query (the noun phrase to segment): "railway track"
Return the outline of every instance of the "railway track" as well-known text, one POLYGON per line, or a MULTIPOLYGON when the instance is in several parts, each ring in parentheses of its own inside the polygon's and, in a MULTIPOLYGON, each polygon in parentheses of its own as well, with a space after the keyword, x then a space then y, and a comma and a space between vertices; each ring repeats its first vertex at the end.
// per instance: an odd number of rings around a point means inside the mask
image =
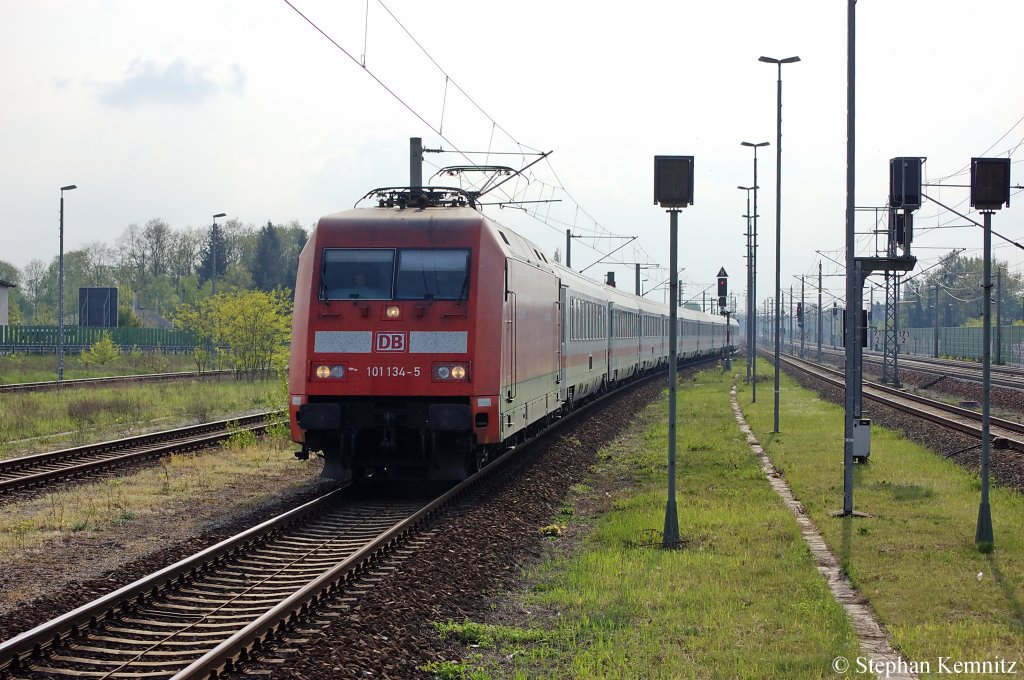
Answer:
MULTIPOLYGON (((972 410, 919 396, 877 383, 864 382, 862 393, 863 398, 909 413, 939 425, 981 439, 981 414, 972 410)), ((993 417, 990 420, 990 435, 994 448, 1001 449, 1009 448, 1024 452, 1024 424, 993 417)), ((841 389, 845 389, 844 372, 782 354, 780 362, 841 389)))
MULTIPOLYGON (((947 378, 979 383, 982 381, 981 370, 981 363, 952 360, 947 360, 900 354, 898 360, 899 369, 938 376, 936 380, 928 385, 932 386, 947 378)), ((1020 390, 1024 390, 1024 369, 1002 365, 991 365, 991 384, 995 387, 1020 390)), ((864 363, 881 367, 883 357, 878 352, 864 350, 864 363)), ((845 356, 844 352, 823 348, 823 355, 841 358, 845 356)), ((816 355, 816 346, 805 346, 805 355, 816 355)), ((799 345, 788 345, 792 353, 799 353, 799 345)))
POLYGON ((260 431, 264 430, 269 422, 283 418, 285 414, 283 409, 219 421, 67 449, 15 458, 0 460, 0 498, 14 491, 36 486, 42 486, 92 475, 172 453, 193 451, 210 447, 228 438, 239 428, 260 431))
POLYGON ((384 497, 361 498, 348 488, 340 489, 236 536, 0 645, 0 667, 8 678, 98 677, 121 678, 196 678, 231 668, 273 640, 288 624, 297 622, 327 594, 337 592, 372 564, 393 551, 401 540, 458 494, 425 487, 405 488, 384 497))
POLYGON ((101 387, 117 385, 138 384, 153 382, 168 382, 186 379, 205 379, 226 377, 232 375, 232 371, 220 370, 218 371, 165 373, 65 380, 61 383, 54 381, 47 381, 23 383, 0 384, 0 393, 20 393, 46 391, 68 388, 89 387, 101 387))
POLYGON ((439 487, 438 483, 354 489, 348 485, 229 539, 25 633, 0 644, 0 677, 28 679, 63 677, 146 678, 205 678, 236 669, 238 663, 256 654, 316 610, 318 606, 358 580, 382 560, 407 546, 423 525, 511 459, 507 455, 454 488, 439 487))
MULTIPOLYGON (((510 450, 479 472, 453 487, 439 490, 437 484, 343 487, 0 644, 0 677, 32 680, 65 676, 117 678, 205 678, 240 669, 239 664, 264 651, 324 608, 346 606, 337 599, 354 588, 372 587, 372 573, 389 556, 409 554, 425 539, 430 521, 536 445, 562 426, 624 392, 618 391, 564 417, 539 436, 510 450)), ((664 373, 633 383, 637 386, 651 379, 663 379, 664 373)))

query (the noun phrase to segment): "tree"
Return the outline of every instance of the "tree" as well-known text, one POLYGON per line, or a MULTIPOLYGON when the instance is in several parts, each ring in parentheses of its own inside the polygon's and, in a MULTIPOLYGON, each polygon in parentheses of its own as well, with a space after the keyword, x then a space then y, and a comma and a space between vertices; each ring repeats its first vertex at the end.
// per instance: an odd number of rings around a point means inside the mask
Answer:
POLYGON ((84 273, 84 284, 95 287, 116 287, 118 280, 116 264, 117 254, 110 246, 98 241, 87 243, 82 250, 85 256, 86 269, 84 273))
POLYGON ((139 307, 156 313, 162 316, 170 316, 180 301, 174 284, 166 274, 149 279, 137 292, 139 307))
POLYGON ((252 380, 259 374, 283 368, 287 361, 291 314, 291 302, 287 293, 281 290, 266 292, 256 290, 221 294, 201 300, 194 305, 182 305, 175 316, 179 326, 196 334, 201 345, 212 345, 220 357, 233 368, 238 376, 252 380))
POLYGON ((258 231, 253 264, 251 270, 253 282, 258 289, 265 291, 269 291, 282 286, 284 277, 281 247, 277 229, 270 221, 258 231))
POLYGON ((133 289, 137 289, 142 283, 146 277, 148 252, 145 246, 143 231, 137 224, 130 224, 120 238, 118 243, 119 263, 123 276, 133 289))
POLYGON ((153 278, 164 276, 168 273, 168 264, 171 255, 172 239, 172 234, 170 226, 158 217, 148 221, 143 229, 143 245, 148 253, 148 274, 153 278))
MULTIPOLYGON (((79 291, 80 287, 90 287, 90 274, 91 270, 89 257, 85 250, 74 250, 64 253, 64 325, 77 325, 79 321, 78 307, 79 291)), ((59 305, 59 258, 55 258, 50 264, 47 279, 48 285, 52 285, 52 295, 47 294, 48 300, 53 306, 54 319, 58 319, 59 305)))
POLYGON ((136 314, 127 299, 119 294, 118 315, 118 326, 123 328, 126 327, 142 327, 142 322, 136 314))
POLYGON ((118 346, 114 343, 110 332, 103 332, 100 339, 82 353, 82 361, 87 364, 104 365, 115 359, 120 353, 118 346))
POLYGON ((204 231, 197 229, 190 229, 174 233, 172 235, 168 267, 169 273, 176 285, 183 279, 194 274, 199 261, 199 256, 205 236, 204 231))
POLYGON ((19 282, 21 274, 18 268, 12 264, 2 260, 0 260, 0 279, 13 283, 17 285, 19 282))
POLYGON ((902 284, 901 292, 902 298, 900 325, 905 328, 913 328, 926 327, 931 324, 931 318, 932 293, 927 287, 924 279, 918 277, 909 280, 902 284))
MULTIPOLYGON (((906 327, 924 327, 934 324, 936 288, 938 291, 938 304, 939 324, 943 326, 960 326, 981 315, 982 299, 983 260, 979 257, 970 258, 951 253, 941 264, 925 274, 912 278, 903 286, 901 296, 907 315, 905 322, 906 327)), ((1002 295, 1001 299, 1004 323, 1009 323, 1013 319, 1021 318, 1020 301, 1024 286, 1024 277, 1018 273, 1010 273, 1006 263, 994 260, 992 264, 993 286, 996 271, 1002 269, 1002 295)), ((993 299, 993 315, 997 302, 993 299)))
POLYGON ((41 260, 36 259, 29 262, 22 271, 22 277, 21 292, 26 302, 26 321, 30 324, 38 323, 36 319, 36 310, 38 305, 43 279, 46 274, 46 264, 41 260))
POLYGON ((294 290, 298 266, 298 259, 309 238, 309 232, 299 224, 297 220, 293 220, 284 227, 279 227, 279 236, 282 246, 282 265, 283 269, 282 280, 282 287, 290 290, 294 290))
POLYGON ((256 235, 254 253, 250 269, 255 286, 263 290, 282 289, 293 290, 297 272, 298 258, 308 238, 308 232, 294 220, 286 226, 276 225, 269 221, 256 235))
POLYGON ((218 225, 216 233, 212 228, 208 230, 203 247, 200 252, 200 259, 197 271, 200 282, 204 283, 212 280, 214 269, 214 258, 216 258, 216 272, 219 278, 227 272, 229 257, 229 246, 227 236, 225 232, 225 225, 218 225))

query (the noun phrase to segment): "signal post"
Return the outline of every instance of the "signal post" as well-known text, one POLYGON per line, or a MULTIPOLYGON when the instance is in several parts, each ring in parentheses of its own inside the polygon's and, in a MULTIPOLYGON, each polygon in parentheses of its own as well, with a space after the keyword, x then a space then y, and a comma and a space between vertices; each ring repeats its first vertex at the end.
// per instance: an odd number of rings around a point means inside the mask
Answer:
POLYGON ((678 215, 681 209, 693 204, 693 178, 694 156, 655 156, 654 177, 654 203, 668 209, 670 216, 670 318, 669 341, 668 459, 668 490, 662 547, 672 549, 681 547, 676 498, 676 421, 678 326, 678 215))

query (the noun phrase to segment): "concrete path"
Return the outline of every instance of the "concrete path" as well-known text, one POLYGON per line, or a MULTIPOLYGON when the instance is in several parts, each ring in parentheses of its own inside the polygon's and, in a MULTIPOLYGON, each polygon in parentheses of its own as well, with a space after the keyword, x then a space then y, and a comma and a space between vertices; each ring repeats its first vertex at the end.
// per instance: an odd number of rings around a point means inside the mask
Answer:
POLYGON ((910 670, 914 667, 891 647, 889 638, 864 598, 851 584, 841 569, 836 557, 830 552, 823 538, 771 461, 747 424, 736 399, 736 385, 734 381, 731 391, 731 402, 736 419, 752 450, 761 460, 763 470, 771 486, 782 498, 785 504, 795 516, 804 539, 811 551, 819 571, 825 578, 834 597, 845 609, 859 638, 862 656, 855 659, 836 658, 833 662, 833 672, 851 677, 865 677, 869 668, 880 678, 907 680, 917 680, 918 676, 910 670))

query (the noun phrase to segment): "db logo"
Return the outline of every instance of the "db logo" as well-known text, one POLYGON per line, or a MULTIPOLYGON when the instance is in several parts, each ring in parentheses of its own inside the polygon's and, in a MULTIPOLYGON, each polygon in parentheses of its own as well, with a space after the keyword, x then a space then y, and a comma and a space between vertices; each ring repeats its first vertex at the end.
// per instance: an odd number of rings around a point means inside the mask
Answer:
POLYGON ((379 332, 375 334, 375 341, 374 346, 376 352, 405 352, 407 348, 406 345, 406 334, 403 332, 391 332, 387 333, 383 332, 379 332))

